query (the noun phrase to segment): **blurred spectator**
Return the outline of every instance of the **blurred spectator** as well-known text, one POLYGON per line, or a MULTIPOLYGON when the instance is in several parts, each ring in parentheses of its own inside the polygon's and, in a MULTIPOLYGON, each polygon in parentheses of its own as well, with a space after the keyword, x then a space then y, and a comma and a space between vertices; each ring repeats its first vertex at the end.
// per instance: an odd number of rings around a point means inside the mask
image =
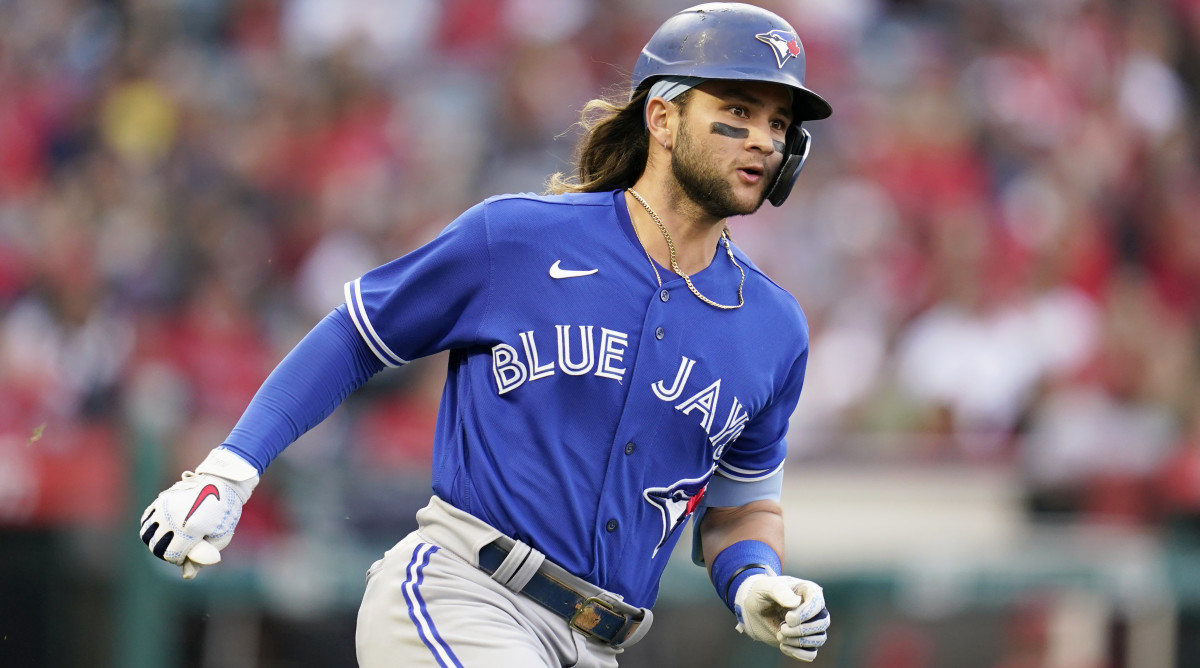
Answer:
POLYGON ((1138 273, 1119 273, 1110 291, 1101 343, 1090 366, 1077 375, 1050 385, 1031 415, 1023 453, 1026 474, 1033 489, 1035 509, 1048 512, 1076 512, 1096 519, 1144 522, 1153 518, 1151 489, 1156 476, 1178 441, 1178 426, 1171 401, 1182 388, 1178 374, 1188 369, 1188 346, 1194 345, 1187 332, 1172 321, 1145 279, 1138 273))
MULTIPOLYGON (((1176 524, 1177 529, 1196 531, 1200 538, 1200 397, 1186 407, 1186 424, 1176 444, 1172 455, 1158 472, 1156 502, 1166 519, 1176 524)), ((1194 397, 1200 396, 1193 392, 1194 397)))
MULTIPOLYGON (((76 479, 64 461, 116 472, 147 433, 171 472, 189 467, 228 432, 265 374, 310 326, 342 300, 342 283, 421 244, 479 198, 507 191, 535 191, 570 158, 577 112, 596 87, 621 91, 633 63, 622 60, 677 3, 622 0, 409 0, 189 2, 82 0, 0 1, 0 522, 115 522, 124 483, 117 472, 93 509, 55 501, 76 479)), ((790 436, 795 458, 945 459, 1005 468, 1020 478, 1034 510, 1146 526, 1165 518, 1200 517, 1200 161, 1197 150, 1200 85, 1200 2, 774 0, 764 3, 798 26, 810 55, 809 79, 834 102, 834 119, 813 129, 815 149, 789 205, 733 225, 734 239, 806 308, 813 336, 808 381, 790 436)), ((295 447, 302 452, 247 509, 260 544, 287 539, 298 502, 288 495, 286 479, 332 463, 363 487, 334 482, 360 521, 343 530, 361 539, 380 527, 402 532, 380 500, 422 485, 441 376, 438 361, 402 371, 354 396, 329 426, 295 447)), ((1039 630, 1017 630, 1010 665, 1035 665, 1039 630)), ((896 637, 915 666, 932 661, 920 639, 896 637)))
MULTIPOLYGON (((230 421, 264 372, 312 322, 340 302, 340 283, 431 238, 465 204, 498 191, 533 191, 569 158, 571 124, 590 90, 607 82, 618 88, 629 63, 612 62, 622 43, 639 41, 640 19, 667 6, 635 5, 624 15, 595 0, 543 5, 529 0, 373 2, 121 3, 51 1, 0 4, 4 34, 0 89, 0 283, 6 356, 5 392, 62 413, 119 425, 109 408, 120 402, 132 365, 147 351, 180 374, 192 415, 230 421), (30 359, 58 359, 59 371, 42 372, 30 359)), ((830 3, 795 1, 771 4, 812 33, 813 78, 831 78, 839 122, 818 134, 819 149, 796 191, 808 206, 766 211, 735 234, 771 275, 799 296, 813 323, 812 385, 829 389, 805 397, 794 421, 798 435, 902 432, 934 438, 943 456, 1004 458, 1024 430, 1056 423, 1066 386, 1093 396, 1112 395, 1102 375, 1079 373, 1101 343, 1102 313, 1119 317, 1124 266, 1148 278, 1148 289, 1170 314, 1172 342, 1196 336, 1200 314, 1200 237, 1194 217, 1197 165, 1187 104, 1197 80, 1185 66, 1197 13, 1189 4, 1056 3, 1017 7, 1011 3, 830 3)), ((1175 410, 1183 384, 1151 360, 1146 411, 1175 410)), ((1036 481, 1084 475, 1085 462, 1029 469, 1036 481)), ((822 456, 823 445, 797 443, 798 455, 822 456)), ((1044 445, 1029 461, 1058 460, 1044 445)))

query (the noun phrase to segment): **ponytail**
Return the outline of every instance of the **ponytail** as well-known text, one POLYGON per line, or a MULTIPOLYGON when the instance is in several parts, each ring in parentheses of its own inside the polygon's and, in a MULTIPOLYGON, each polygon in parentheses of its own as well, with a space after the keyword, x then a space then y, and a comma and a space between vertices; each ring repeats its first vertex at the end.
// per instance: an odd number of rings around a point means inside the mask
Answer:
POLYGON ((648 155, 649 137, 644 118, 644 109, 649 87, 642 87, 633 97, 623 104, 619 98, 595 99, 588 102, 582 110, 579 125, 585 131, 577 149, 575 174, 569 176, 559 172, 552 175, 547 182, 547 194, 598 192, 627 188, 633 185, 644 171, 648 155))

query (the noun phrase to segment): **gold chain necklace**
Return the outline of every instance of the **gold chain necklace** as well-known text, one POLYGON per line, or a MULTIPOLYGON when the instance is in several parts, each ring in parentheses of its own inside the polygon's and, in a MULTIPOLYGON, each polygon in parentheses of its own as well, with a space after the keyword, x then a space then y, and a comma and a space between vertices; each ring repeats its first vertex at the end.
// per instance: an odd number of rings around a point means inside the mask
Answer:
POLYGON ((662 287, 662 280, 657 267, 658 266, 651 256, 645 243, 641 238, 636 225, 632 225, 636 237, 641 245, 655 275, 658 286, 662 287))
MULTIPOLYGON (((743 291, 745 279, 745 273, 743 269, 736 261, 732 252, 730 240, 727 227, 722 230, 721 238, 730 261, 737 267, 741 275, 738 291, 738 305, 726 305, 720 304, 706 297, 699 292, 688 275, 682 271, 678 264, 676 248, 670 235, 665 226, 655 212, 639 193, 628 187, 628 192, 635 198, 648 213, 663 235, 668 247, 669 252, 670 266, 673 271, 684 279, 691 292, 704 303, 717 308, 729 310, 740 308, 744 304, 743 291)), ((654 262, 643 242, 643 248, 646 252, 656 276, 660 287, 663 283, 654 262)), ((634 225, 635 235, 638 229, 634 225)))

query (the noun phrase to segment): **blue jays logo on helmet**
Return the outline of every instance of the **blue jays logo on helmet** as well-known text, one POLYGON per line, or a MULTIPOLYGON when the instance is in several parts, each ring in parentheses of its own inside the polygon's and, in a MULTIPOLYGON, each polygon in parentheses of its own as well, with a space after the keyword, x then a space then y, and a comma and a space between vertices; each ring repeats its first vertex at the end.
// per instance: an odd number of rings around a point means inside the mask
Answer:
POLYGON ((763 8, 741 3, 718 2, 698 5, 681 11, 667 19, 649 39, 634 66, 630 92, 632 97, 640 87, 651 85, 654 80, 666 76, 680 76, 713 79, 753 81, 781 84, 793 89, 793 121, 817 120, 831 116, 832 110, 828 102, 804 86, 806 60, 802 43, 793 27, 781 17, 763 8), (767 43, 775 57, 770 56, 758 42, 767 43))
POLYGON ((654 551, 654 556, 665 545, 668 539, 677 529, 683 525, 699 505, 712 472, 700 478, 681 480, 667 487, 649 488, 643 491, 643 497, 660 511, 663 523, 661 537, 654 551))
POLYGON ((756 39, 765 43, 773 49, 779 67, 782 68, 787 61, 802 54, 802 50, 797 36, 784 30, 777 29, 755 35, 756 39))

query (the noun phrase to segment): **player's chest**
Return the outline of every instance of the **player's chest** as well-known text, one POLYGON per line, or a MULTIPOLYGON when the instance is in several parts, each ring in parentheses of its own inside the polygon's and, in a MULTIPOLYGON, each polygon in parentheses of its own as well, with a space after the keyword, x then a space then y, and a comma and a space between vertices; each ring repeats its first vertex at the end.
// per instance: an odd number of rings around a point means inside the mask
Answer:
POLYGON ((689 437, 706 439, 718 447, 732 440, 777 391, 778 369, 785 356, 765 353, 771 333, 749 325, 731 313, 718 313, 697 301, 683 285, 630 294, 622 299, 596 299, 562 302, 546 300, 496 314, 482 334, 487 350, 488 381, 497 396, 511 400, 534 399, 549 406, 558 402, 589 403, 594 411, 623 405, 623 414, 633 410, 639 417, 689 437))

